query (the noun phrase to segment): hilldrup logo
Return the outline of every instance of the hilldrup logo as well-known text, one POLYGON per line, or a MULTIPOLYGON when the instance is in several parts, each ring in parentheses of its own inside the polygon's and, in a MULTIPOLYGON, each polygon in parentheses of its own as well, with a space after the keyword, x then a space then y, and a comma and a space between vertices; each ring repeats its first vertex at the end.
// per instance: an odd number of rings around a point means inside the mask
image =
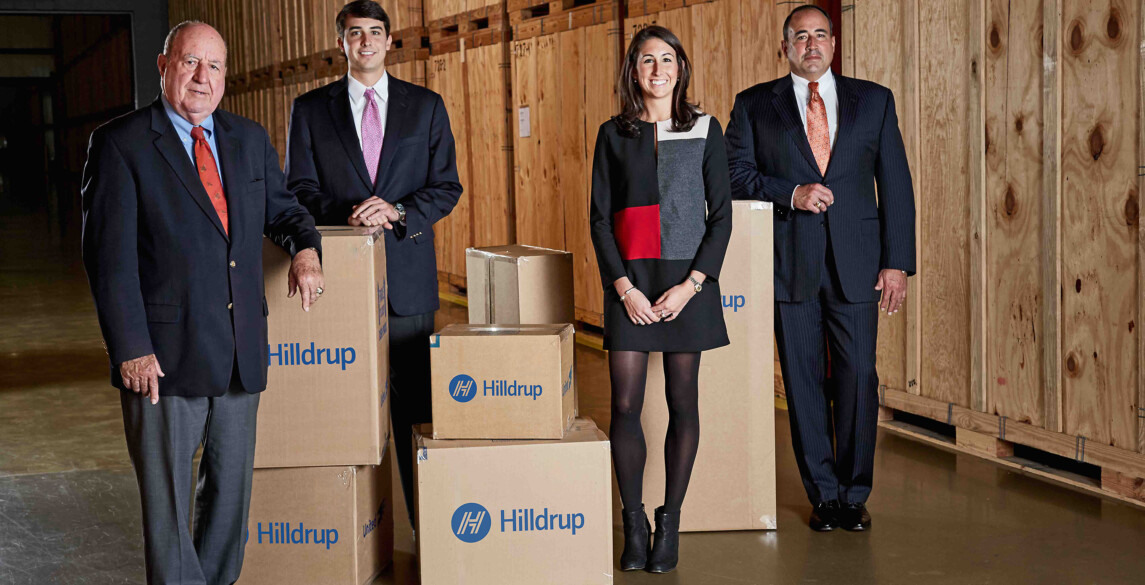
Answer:
POLYGON ((307 347, 298 342, 273 345, 268 344, 268 366, 300 366, 323 365, 339 365, 343 371, 356 361, 356 350, 352 347, 317 348, 314 342, 310 342, 307 347))
MULTIPOLYGON (((581 513, 551 513, 547 507, 540 510, 529 508, 506 510, 500 510, 500 532, 528 532, 569 531, 573 536, 585 526, 585 515, 581 513)), ((474 543, 484 539, 490 530, 491 524, 490 515, 486 508, 476 503, 468 503, 459 507, 452 516, 451 528, 454 535, 463 542, 474 543)))
MULTIPOLYGON (((262 522, 257 522, 257 544, 278 544, 311 545, 324 545, 326 550, 338 542, 339 536, 337 529, 329 528, 306 528, 302 521, 293 526, 290 522, 271 522, 266 525, 265 530, 262 522)), ((250 538, 248 532, 245 538, 250 538)))
POLYGON ((468 503, 459 507, 453 515, 451 522, 451 528, 454 535, 460 540, 467 543, 475 543, 486 537, 491 527, 491 518, 486 508, 476 503, 468 503))
POLYGON ((451 381, 449 385, 450 396, 457 402, 464 403, 471 401, 476 395, 476 383, 472 377, 464 374, 461 374, 454 377, 451 381))

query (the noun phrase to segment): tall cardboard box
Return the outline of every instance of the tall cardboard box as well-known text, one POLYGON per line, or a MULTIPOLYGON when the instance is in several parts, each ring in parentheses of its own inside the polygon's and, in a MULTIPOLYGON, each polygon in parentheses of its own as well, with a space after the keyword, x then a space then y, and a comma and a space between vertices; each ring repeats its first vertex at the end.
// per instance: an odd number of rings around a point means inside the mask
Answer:
POLYGON ((470 324, 517 324, 574 323, 573 282, 573 260, 570 252, 524 245, 504 245, 491 247, 467 249, 466 267, 469 320, 470 324))
POLYGON ((389 431, 388 370, 388 318, 385 250, 380 228, 322 227, 324 293, 308 312, 302 311, 299 297, 288 298, 286 283, 291 260, 288 254, 267 240, 264 245, 265 288, 268 308, 268 386, 260 401, 254 467, 282 467, 380 464, 389 431))
POLYGON ((259 469, 254 472, 244 563, 240 585, 279 585, 287 583, 364 585, 370 583, 392 560, 394 540, 394 512, 391 488, 391 464, 388 454, 379 466, 354 466, 259 469))
POLYGON ((426 424, 415 435, 417 453, 415 469, 418 551, 422 585, 538 585, 595 585, 612 583, 613 561, 610 452, 608 439, 591 420, 577 418, 562 441, 434 441, 426 424))
MULTIPOLYGON (((702 353, 699 378, 700 445, 681 515, 681 531, 775 529, 777 513, 775 463, 773 330, 774 326, 772 204, 737 200, 733 204, 733 231, 719 280, 730 345, 702 353)), ((664 494, 663 440, 668 424, 661 353, 650 355, 645 401, 641 419, 648 441, 643 494, 651 510, 662 503, 664 494)))
POLYGON ((569 324, 549 325, 475 325, 453 324, 431 337, 431 396, 435 439, 560 439, 575 416, 574 328, 569 324))

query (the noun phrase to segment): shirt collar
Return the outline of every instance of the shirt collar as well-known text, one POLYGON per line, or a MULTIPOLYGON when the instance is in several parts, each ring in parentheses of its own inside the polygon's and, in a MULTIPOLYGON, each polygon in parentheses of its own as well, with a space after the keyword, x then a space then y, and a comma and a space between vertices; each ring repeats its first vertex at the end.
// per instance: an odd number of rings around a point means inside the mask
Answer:
MULTIPOLYGON (((164 95, 161 98, 165 111, 175 128, 183 135, 190 136, 193 128, 192 124, 175 111, 164 95)), ((205 136, 208 140, 213 135, 214 123, 212 112, 200 125, 204 130, 205 136)))
MULTIPOLYGON (((347 73, 347 77, 349 81, 348 90, 350 96, 353 101, 357 102, 363 99, 365 91, 370 89, 351 75, 347 73)), ((389 79, 388 72, 384 72, 382 77, 374 84, 373 88, 378 99, 384 102, 388 102, 388 83, 389 79)))
MULTIPOLYGON (((835 87, 835 79, 831 70, 829 68, 824 75, 818 80, 820 93, 835 87)), ((802 91, 809 91, 809 85, 810 81, 791 72, 790 75, 796 88, 802 91)))

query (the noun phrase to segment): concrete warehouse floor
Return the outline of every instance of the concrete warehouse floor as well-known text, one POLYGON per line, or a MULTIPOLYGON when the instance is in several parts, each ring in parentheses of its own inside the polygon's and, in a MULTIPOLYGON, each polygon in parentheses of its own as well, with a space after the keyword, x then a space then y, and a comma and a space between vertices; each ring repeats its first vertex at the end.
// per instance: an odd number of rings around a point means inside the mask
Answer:
MULTIPOLYGON (((875 526, 870 534, 812 533, 805 524, 809 510, 792 456, 786 412, 778 411, 777 424, 779 531, 690 534, 682 536, 680 569, 666 576, 615 572, 617 584, 766 584, 831 583, 892 585, 1024 583, 1128 584, 1145 582, 1145 512, 1032 479, 969 456, 952 454, 880 432, 875 492, 870 504, 875 526)), ((3 209, 0 221, 0 584, 139 584, 143 566, 139 497, 125 447, 118 398, 107 382, 107 363, 79 254, 78 233, 52 238, 47 216, 3 209)), ((579 345, 576 352, 582 411, 607 429, 609 387, 604 353, 579 345)), ((405 584, 418 582, 410 530, 398 513, 396 561, 375 583, 405 584)), ((447 304, 437 315, 438 326, 466 320, 465 309, 447 304)), ((617 526, 615 544, 618 556, 622 537, 617 526)))

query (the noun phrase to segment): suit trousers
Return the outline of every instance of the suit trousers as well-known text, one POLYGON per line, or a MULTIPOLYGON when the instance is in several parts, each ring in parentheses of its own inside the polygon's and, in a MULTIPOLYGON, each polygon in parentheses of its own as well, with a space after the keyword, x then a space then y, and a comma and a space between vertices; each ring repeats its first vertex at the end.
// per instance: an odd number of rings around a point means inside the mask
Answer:
POLYGON ((121 390, 121 403, 128 449, 137 477, 142 503, 147 584, 153 585, 229 585, 238 580, 243 563, 253 468, 257 411, 260 395, 244 392, 235 368, 227 394, 217 397, 160 396, 158 404, 152 405, 147 397, 121 390), (193 533, 190 513, 191 485, 193 460, 200 445, 203 449, 195 492, 193 533))
POLYGON ((397 464, 410 520, 412 526, 414 515, 414 499, 412 470, 413 460, 412 427, 417 424, 432 422, 431 410, 429 337, 434 333, 434 312, 399 317, 391 311, 389 317, 391 408, 391 417, 397 464))
POLYGON ((872 490, 875 445, 878 417, 878 378, 876 368, 876 345, 879 311, 877 302, 849 303, 845 299, 831 255, 832 246, 829 239, 821 274, 821 283, 816 297, 802 302, 777 302, 775 315, 777 343, 788 405, 794 451, 805 490, 812 504, 837 499, 843 503, 864 503, 872 490), (828 349, 830 357, 830 378, 826 378, 828 349))

